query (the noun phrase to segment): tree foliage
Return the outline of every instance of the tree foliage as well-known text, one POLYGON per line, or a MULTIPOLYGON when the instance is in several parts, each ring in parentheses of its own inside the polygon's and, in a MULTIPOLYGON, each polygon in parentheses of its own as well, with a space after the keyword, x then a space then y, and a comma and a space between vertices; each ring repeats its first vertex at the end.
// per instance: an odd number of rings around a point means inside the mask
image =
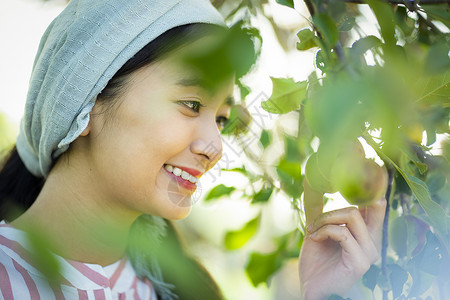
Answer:
MULTIPOLYGON (((314 51, 314 70, 305 81, 297 82, 291 78, 272 78, 273 88, 272 96, 260 106, 270 114, 289 115, 297 124, 294 134, 286 134, 281 124, 271 128, 259 128, 259 144, 256 148, 244 147, 245 159, 242 167, 229 170, 246 176, 252 189, 243 191, 244 198, 261 207, 281 194, 287 195, 291 200, 294 213, 299 214, 299 228, 282 237, 274 237, 275 251, 269 253, 253 252, 248 259, 246 271, 254 286, 270 280, 271 276, 300 250, 305 231, 304 226, 302 194, 305 171, 303 167, 310 156, 320 149, 324 158, 335 159, 337 151, 358 140, 363 142, 374 151, 390 175, 386 182, 389 188, 381 263, 371 267, 361 280, 361 288, 365 294, 382 295, 383 299, 443 299, 450 294, 450 189, 448 183, 450 176, 449 154, 450 66, 450 7, 447 3, 408 2, 407 4, 369 0, 358 4, 335 0, 304 0, 310 14, 308 28, 297 28, 297 51, 314 51), (365 24, 361 14, 372 14, 376 24, 365 24), (377 28, 378 34, 365 35, 364 28, 371 25, 377 28), (274 151, 272 146, 281 141, 285 151, 274 151), (262 163, 275 156, 271 164, 262 163)), ((268 17, 261 6, 266 2, 243 0, 234 2, 234 8, 225 10, 223 1, 215 1, 216 5, 228 14, 229 21, 242 17, 248 26, 252 26, 252 16, 268 17)), ((230 232, 224 242, 227 249, 232 250, 244 245, 257 231, 260 215, 245 224, 241 230, 230 232)), ((234 131, 241 140, 256 130, 234 131)), ((294 9, 294 1, 276 1, 280 4, 294 9)), ((280 31, 274 21, 270 20, 276 32, 280 31)), ((248 89, 241 94, 249 95, 248 89)), ((214 200, 209 193, 208 201, 214 200)), ((240 191, 235 188, 230 194, 240 191)), ((241 88, 248 88, 239 82, 241 88)))

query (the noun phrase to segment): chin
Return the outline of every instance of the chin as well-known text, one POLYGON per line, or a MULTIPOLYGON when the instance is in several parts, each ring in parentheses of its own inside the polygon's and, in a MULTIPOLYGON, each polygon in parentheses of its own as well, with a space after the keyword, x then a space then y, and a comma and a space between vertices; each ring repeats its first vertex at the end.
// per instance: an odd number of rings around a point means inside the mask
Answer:
POLYGON ((181 194, 176 193, 172 193, 167 196, 159 199, 159 205, 157 205, 157 209, 155 212, 155 214, 166 219, 171 220, 180 220, 186 218, 189 214, 192 208, 191 195, 181 194))
POLYGON ((174 220, 172 221, 179 220, 186 218, 190 213, 191 209, 191 207, 175 207, 177 208, 170 210, 172 211, 168 211, 161 215, 164 218, 168 220, 174 220))

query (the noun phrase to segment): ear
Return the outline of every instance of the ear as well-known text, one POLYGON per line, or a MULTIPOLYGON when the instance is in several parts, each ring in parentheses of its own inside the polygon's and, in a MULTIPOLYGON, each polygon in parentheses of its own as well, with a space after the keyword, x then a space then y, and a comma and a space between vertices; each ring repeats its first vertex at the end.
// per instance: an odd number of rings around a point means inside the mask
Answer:
POLYGON ((87 126, 82 132, 80 135, 80 136, 84 137, 88 135, 90 132, 90 120, 87 126))

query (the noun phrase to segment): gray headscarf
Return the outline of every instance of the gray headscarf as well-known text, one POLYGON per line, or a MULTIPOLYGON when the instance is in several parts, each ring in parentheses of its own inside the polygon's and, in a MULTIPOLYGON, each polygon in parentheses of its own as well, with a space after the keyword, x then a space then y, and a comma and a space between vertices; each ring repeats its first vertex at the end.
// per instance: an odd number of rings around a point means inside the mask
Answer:
POLYGON ((98 95, 117 71, 135 54, 148 43, 166 31, 176 26, 193 23, 207 23, 224 25, 223 18, 207 0, 71 0, 65 10, 52 22, 42 38, 35 61, 26 102, 25 111, 17 141, 17 151, 29 171, 37 177, 47 177, 54 159, 67 150, 70 143, 74 141, 88 125, 90 112, 98 95))

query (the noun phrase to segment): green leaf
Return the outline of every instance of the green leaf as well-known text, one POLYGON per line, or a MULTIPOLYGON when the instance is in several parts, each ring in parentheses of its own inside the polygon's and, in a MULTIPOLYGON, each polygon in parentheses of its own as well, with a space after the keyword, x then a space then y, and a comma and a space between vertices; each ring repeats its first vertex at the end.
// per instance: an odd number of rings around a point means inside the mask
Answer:
POLYGON ((424 293, 430 288, 434 281, 436 277, 429 274, 420 270, 416 270, 414 273, 410 272, 412 279, 413 283, 412 286, 409 291, 408 296, 409 299, 421 299, 420 296, 424 293))
POLYGON ((446 177, 442 170, 433 170, 427 174, 426 181, 426 183, 431 194, 434 194, 440 191, 446 184, 446 177))
POLYGON ((240 91, 240 95, 241 99, 244 99, 250 94, 251 90, 247 85, 243 84, 241 80, 237 80, 237 86, 238 86, 240 91))
POLYGON ((415 25, 415 21, 411 18, 408 15, 406 7, 400 6, 399 5, 396 9, 395 14, 395 20, 397 25, 407 37, 408 36, 413 32, 415 25))
POLYGON ((314 26, 315 26, 321 35, 322 38, 325 42, 329 48, 333 48, 336 44, 338 40, 339 34, 338 30, 333 20, 330 16, 326 14, 321 13, 314 16, 313 19, 314 26))
POLYGON ((428 166, 424 163, 423 163, 416 161, 411 161, 415 164, 413 165, 416 165, 418 169, 420 174, 423 175, 424 175, 427 170, 428 170, 428 166))
POLYGON ((430 104, 434 104, 436 103, 441 104, 445 107, 450 107, 450 69, 447 72, 441 75, 433 76, 429 76, 420 78, 413 86, 417 93, 416 102, 422 101, 430 104))
POLYGON ((268 283, 267 282, 270 277, 281 267, 281 262, 278 251, 267 254, 261 254, 256 252, 252 253, 246 267, 246 272, 251 282, 255 287, 264 282, 268 283))
POLYGON ((443 209, 435 202, 431 198, 429 193, 428 188, 424 182, 417 178, 410 175, 405 174, 406 176, 405 180, 409 186, 419 202, 421 206, 427 214, 429 216, 431 224, 435 230, 441 234, 444 238, 448 233, 448 217, 445 213, 443 209))
POLYGON ((350 31, 353 27, 355 24, 355 20, 357 20, 353 17, 351 17, 345 16, 339 24, 338 26, 338 30, 341 31, 350 31))
POLYGON ((266 187, 268 188, 263 188, 253 196, 253 198, 251 202, 254 204, 255 203, 264 203, 268 201, 273 192, 273 188, 271 187, 266 187))
POLYGON ((327 5, 326 14, 327 14, 337 23, 343 19, 345 15, 347 7, 346 6, 345 2, 341 0, 327 0, 327 5))
POLYGON ((426 136, 427 138, 426 145, 429 146, 435 143, 436 141, 436 132, 434 128, 426 128, 426 136))
POLYGON ((315 60, 315 64, 316 68, 319 68, 324 74, 327 70, 328 66, 326 58, 324 54, 322 53, 324 52, 321 48, 316 54, 315 60))
POLYGON ((268 112, 278 114, 282 114, 290 112, 299 109, 301 104, 304 99, 306 95, 306 89, 307 85, 306 81, 296 82, 290 78, 271 78, 273 85, 273 89, 272 96, 268 100, 261 103, 262 108, 268 112))
POLYGON ((351 55, 355 55, 360 56, 362 55, 369 50, 382 44, 380 40, 376 37, 372 35, 361 38, 354 42, 350 50, 351 55))
POLYGON ((287 174, 292 178, 295 179, 299 179, 302 177, 301 174, 301 167, 299 162, 294 162, 286 160, 281 160, 278 165, 277 167, 277 171, 282 171, 287 174))
POLYGON ((449 231, 449 218, 443 209, 435 202, 431 198, 427 185, 419 179, 411 175, 407 174, 393 161, 380 150, 377 144, 370 139, 365 140, 375 149, 382 159, 393 165, 402 176, 428 217, 430 224, 439 235, 445 243, 446 248, 450 248, 450 243, 447 238, 449 231))
POLYGON ((379 1, 372 0, 367 2, 374 13, 378 21, 381 30, 381 34, 383 38, 385 43, 390 46, 395 46, 396 42, 395 34, 395 30, 394 13, 392 8, 389 4, 379 1))
POLYGON ((297 49, 300 50, 307 50, 318 46, 316 42, 316 37, 313 32, 309 29, 304 29, 300 31, 297 34, 298 37, 300 42, 297 43, 297 49))
POLYGON ((211 189, 205 198, 205 201, 208 201, 219 198, 223 196, 230 195, 235 189, 235 187, 230 187, 224 185, 224 184, 220 184, 211 189))
POLYGON ((240 230, 234 231, 230 231, 225 234, 224 244, 227 250, 232 250, 239 249, 253 237, 256 232, 258 227, 259 216, 246 223, 240 230))
POLYGON ((414 257, 413 261, 420 270, 425 272, 434 276, 438 276, 440 272, 441 266, 443 264, 445 252, 436 236, 429 230, 426 235, 426 242, 424 247, 422 251, 418 255, 414 257))
POLYGON ((276 172, 280 181, 281 185, 281 189, 285 192, 290 196, 296 199, 300 198, 303 191, 303 179, 301 173, 301 168, 300 164, 296 162, 292 162, 282 159, 276 168, 276 172))
POLYGON ((428 5, 422 4, 420 5, 422 9, 424 9, 427 15, 428 16, 436 20, 440 21, 448 27, 450 27, 450 9, 448 5, 443 3, 442 4, 438 4, 428 5))
POLYGON ((299 164, 302 158, 302 156, 301 152, 299 148, 299 142, 297 138, 286 134, 284 137, 285 145, 285 156, 287 161, 293 162, 299 164))
POLYGON ((249 172, 244 168, 246 167, 239 168, 238 166, 237 168, 227 169, 221 169, 222 171, 233 172, 237 172, 242 174, 247 177, 251 177, 250 176, 249 172))
POLYGON ((367 113, 361 100, 363 96, 367 96, 369 88, 365 82, 353 80, 343 76, 337 80, 324 80, 324 84, 315 95, 311 95, 305 102, 304 109, 306 122, 316 136, 323 142, 325 141, 334 147, 338 144, 345 140, 353 139, 361 135, 364 128, 364 123, 367 117, 367 113))
POLYGON ((221 134, 226 135, 233 134, 237 135, 242 133, 246 133, 248 131, 251 120, 251 116, 247 108, 240 104, 236 104, 231 107, 230 114, 227 122, 221 132, 221 134))
POLYGON ((294 8, 294 1, 292 0, 276 0, 276 2, 282 5, 287 6, 291 8, 294 8))
POLYGON ((398 217, 390 222, 389 231, 389 244, 392 248, 397 254, 401 258, 407 256, 407 242, 408 230, 407 223, 404 217, 398 217))
POLYGON ((425 71, 429 74, 438 74, 450 69, 450 58, 449 60, 450 43, 444 40, 431 46, 428 52, 425 62, 425 71))
POLYGON ((393 294, 393 298, 395 299, 401 295, 403 291, 403 287, 406 282, 408 278, 408 273, 398 265, 396 264, 389 264, 388 266, 389 272, 390 270, 389 278, 391 285, 393 294))
POLYGON ((378 278, 381 272, 381 270, 378 266, 374 265, 371 265, 370 269, 363 275, 362 281, 364 285, 365 286, 371 290, 373 291, 378 282, 378 278))
POLYGON ((61 275, 61 265, 56 256, 49 249, 49 245, 55 248, 55 243, 46 235, 36 230, 31 231, 27 232, 28 241, 29 241, 31 249, 31 259, 37 267, 50 282, 59 282, 63 279, 61 275))
POLYGON ((261 133, 260 140, 259 140, 264 149, 265 149, 270 145, 271 141, 271 137, 270 132, 264 129, 261 133))
POLYGON ((16 131, 12 124, 5 114, 0 112, 0 133, 1 131, 0 138, 0 159, 2 154, 2 152, 6 150, 9 150, 14 144, 16 135, 16 131))

